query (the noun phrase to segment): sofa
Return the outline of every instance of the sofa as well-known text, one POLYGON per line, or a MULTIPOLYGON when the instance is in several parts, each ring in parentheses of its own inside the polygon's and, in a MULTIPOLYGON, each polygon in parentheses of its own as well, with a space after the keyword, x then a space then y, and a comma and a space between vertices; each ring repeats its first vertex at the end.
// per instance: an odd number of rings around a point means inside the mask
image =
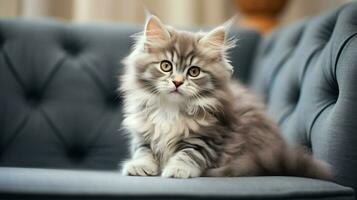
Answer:
POLYGON ((121 98, 117 91, 119 74, 122 68, 121 59, 127 55, 133 42, 131 35, 142 30, 142 26, 128 24, 108 23, 73 24, 51 19, 0 19, 0 199, 276 199, 320 199, 349 200, 354 199, 357 185, 357 3, 351 3, 332 11, 279 29, 264 37, 251 30, 231 30, 230 35, 239 37, 238 45, 229 53, 235 70, 234 76, 264 98, 269 113, 281 128, 284 138, 292 145, 299 144, 309 149, 315 157, 326 161, 331 165, 334 179, 327 181, 298 177, 279 176, 200 178, 184 179, 123 176, 119 173, 119 163, 128 157, 127 140, 120 128, 122 118, 121 98))

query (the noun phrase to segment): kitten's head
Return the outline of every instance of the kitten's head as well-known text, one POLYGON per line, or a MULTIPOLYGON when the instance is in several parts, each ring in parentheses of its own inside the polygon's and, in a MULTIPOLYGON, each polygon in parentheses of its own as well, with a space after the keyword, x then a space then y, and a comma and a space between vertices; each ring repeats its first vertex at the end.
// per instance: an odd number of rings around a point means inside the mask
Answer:
POLYGON ((166 98, 175 102, 199 101, 203 101, 207 98, 215 95, 215 91, 219 90, 226 86, 233 70, 226 57, 226 51, 233 46, 233 42, 226 42, 226 30, 225 26, 221 26, 207 33, 194 33, 176 30, 171 27, 165 25, 155 16, 151 16, 146 24, 143 34, 139 36, 135 49, 131 54, 124 62, 127 68, 127 76, 123 82, 127 79, 132 79, 125 85, 121 85, 124 91, 136 84, 141 89, 151 94, 166 98))

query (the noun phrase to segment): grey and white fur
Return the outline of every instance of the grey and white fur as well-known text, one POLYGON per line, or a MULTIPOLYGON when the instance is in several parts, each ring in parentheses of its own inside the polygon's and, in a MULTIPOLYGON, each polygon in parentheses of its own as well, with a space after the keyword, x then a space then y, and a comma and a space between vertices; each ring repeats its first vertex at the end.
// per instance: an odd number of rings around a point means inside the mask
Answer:
POLYGON ((277 125, 266 115, 263 103, 238 82, 231 80, 232 67, 227 57, 227 52, 233 45, 234 41, 226 39, 226 26, 220 26, 207 33, 195 33, 180 31, 165 25, 155 16, 151 16, 147 21, 144 32, 139 36, 132 53, 124 59, 125 70, 120 79, 120 89, 124 98, 124 115, 123 126, 127 131, 130 138, 131 158, 122 163, 122 171, 123 175, 142 176, 151 176, 160 175, 164 177, 185 178, 204 176, 246 176, 269 175, 290 175, 326 179, 330 178, 330 172, 326 163, 316 159, 300 148, 289 147, 284 141, 277 125))

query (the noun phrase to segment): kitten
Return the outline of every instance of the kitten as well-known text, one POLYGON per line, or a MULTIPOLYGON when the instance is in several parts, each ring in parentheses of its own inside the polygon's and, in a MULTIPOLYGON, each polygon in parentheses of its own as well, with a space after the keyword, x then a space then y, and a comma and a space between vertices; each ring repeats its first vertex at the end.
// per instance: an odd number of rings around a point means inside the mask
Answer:
POLYGON ((124 97, 124 114, 123 127, 128 130, 131 141, 131 149, 132 157, 123 163, 122 171, 123 175, 144 176, 160 175, 164 177, 186 178, 202 176, 245 176, 268 175, 292 175, 326 179, 330 178, 330 172, 325 163, 315 159, 304 151, 295 149, 289 148, 280 135, 278 126, 266 115, 264 105, 240 84, 230 80, 233 67, 229 63, 226 54, 227 50, 233 46, 231 41, 226 41, 226 31, 224 26, 219 27, 207 33, 194 33, 179 31, 164 25, 156 16, 151 16, 147 22, 142 36, 140 36, 132 53, 123 61, 125 68, 120 87, 124 97))

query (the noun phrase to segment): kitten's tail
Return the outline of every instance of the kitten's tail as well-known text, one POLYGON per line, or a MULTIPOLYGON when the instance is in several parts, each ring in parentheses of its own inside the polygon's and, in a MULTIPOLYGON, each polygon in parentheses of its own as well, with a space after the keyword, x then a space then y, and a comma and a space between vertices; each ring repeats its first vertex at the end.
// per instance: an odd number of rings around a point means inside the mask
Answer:
POLYGON ((301 148, 296 148, 294 149, 290 149, 284 152, 283 154, 282 170, 288 175, 295 176, 299 176, 327 180, 332 180, 332 175, 330 167, 326 162, 317 159, 303 149, 301 148))
MULTIPOLYGON (((273 165, 274 167, 266 165, 262 170, 257 166, 253 166, 247 171, 243 173, 235 170, 239 169, 233 164, 221 167, 210 169, 205 172, 202 176, 211 176, 215 177, 224 176, 244 176, 267 175, 280 175, 295 176, 312 178, 326 180, 332 180, 332 174, 329 165, 323 161, 316 159, 311 155, 301 148, 295 149, 290 149, 281 153, 281 155, 277 160, 277 165, 273 165)), ((264 163, 260 163, 260 167, 263 165, 264 166, 264 163)))

